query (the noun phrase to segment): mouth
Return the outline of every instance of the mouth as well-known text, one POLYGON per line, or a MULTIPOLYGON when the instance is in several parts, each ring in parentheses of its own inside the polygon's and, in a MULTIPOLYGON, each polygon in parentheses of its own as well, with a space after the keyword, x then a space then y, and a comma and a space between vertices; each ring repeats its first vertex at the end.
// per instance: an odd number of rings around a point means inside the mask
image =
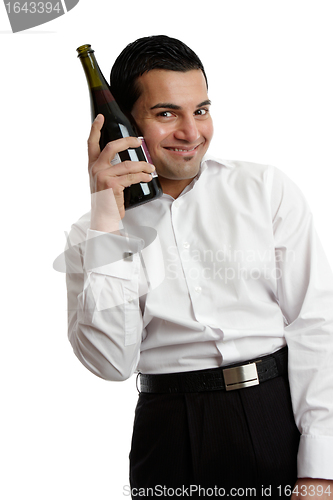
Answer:
POLYGON ((180 153, 192 153, 201 145, 199 144, 190 148, 189 147, 185 148, 173 147, 166 147, 163 149, 167 149, 169 151, 180 153))

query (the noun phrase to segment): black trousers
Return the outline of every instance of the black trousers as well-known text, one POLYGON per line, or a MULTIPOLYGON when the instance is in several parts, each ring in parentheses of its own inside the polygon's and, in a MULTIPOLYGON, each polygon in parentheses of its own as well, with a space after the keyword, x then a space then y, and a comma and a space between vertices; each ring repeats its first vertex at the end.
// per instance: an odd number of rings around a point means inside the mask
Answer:
POLYGON ((141 393, 136 407, 130 459, 130 482, 133 498, 198 498, 247 497, 279 499, 289 497, 289 488, 293 487, 297 479, 296 460, 300 436, 294 420, 287 377, 280 376, 259 385, 230 392, 218 391, 184 394, 153 394, 141 393))

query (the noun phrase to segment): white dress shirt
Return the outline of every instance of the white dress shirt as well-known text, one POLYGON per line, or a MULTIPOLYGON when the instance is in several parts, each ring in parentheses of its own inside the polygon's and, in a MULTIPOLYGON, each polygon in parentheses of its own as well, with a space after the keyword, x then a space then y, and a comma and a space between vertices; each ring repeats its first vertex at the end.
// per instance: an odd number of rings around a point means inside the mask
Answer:
POLYGON ((313 226, 312 215, 302 194, 290 179, 274 167, 242 162, 221 161, 206 156, 198 175, 176 200, 165 194, 159 199, 126 212, 121 234, 100 233, 90 230, 90 213, 73 225, 69 238, 70 250, 66 253, 69 313, 69 338, 75 353, 82 363, 96 375, 108 380, 124 380, 137 371, 144 373, 169 373, 218 367, 272 353, 288 343, 289 349, 289 376, 295 420, 301 434, 298 462, 298 477, 315 477, 333 479, 333 378, 332 361, 333 339, 333 276, 313 226))

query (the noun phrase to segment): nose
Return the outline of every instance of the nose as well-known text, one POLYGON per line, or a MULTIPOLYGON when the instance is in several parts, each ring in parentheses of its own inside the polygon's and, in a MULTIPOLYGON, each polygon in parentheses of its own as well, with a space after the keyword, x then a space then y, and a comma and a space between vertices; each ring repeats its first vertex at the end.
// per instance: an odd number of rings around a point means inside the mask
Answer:
POLYGON ((181 120, 178 122, 176 131, 175 131, 174 135, 176 139, 185 141, 190 143, 194 143, 200 136, 200 135, 194 115, 189 116, 183 116, 181 120))

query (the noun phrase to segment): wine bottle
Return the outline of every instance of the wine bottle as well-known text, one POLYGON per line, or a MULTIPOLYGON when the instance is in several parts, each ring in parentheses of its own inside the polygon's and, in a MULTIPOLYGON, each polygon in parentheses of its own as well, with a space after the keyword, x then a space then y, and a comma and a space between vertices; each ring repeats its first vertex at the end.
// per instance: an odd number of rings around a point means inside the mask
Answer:
MULTIPOLYGON (((77 51, 85 73, 90 93, 91 115, 93 121, 98 114, 104 115, 104 123, 101 130, 100 145, 101 151, 108 142, 125 137, 132 136, 137 136, 129 120, 119 107, 111 93, 110 88, 99 67, 90 44, 86 44, 79 47, 77 51)), ((126 210, 151 201, 161 196, 163 192, 156 173, 153 173, 151 182, 134 184, 124 189, 124 205, 126 210)), ((129 149, 118 153, 111 163, 114 165, 122 161, 144 161, 152 163, 149 153, 143 138, 142 138, 142 146, 134 149, 129 149)))

